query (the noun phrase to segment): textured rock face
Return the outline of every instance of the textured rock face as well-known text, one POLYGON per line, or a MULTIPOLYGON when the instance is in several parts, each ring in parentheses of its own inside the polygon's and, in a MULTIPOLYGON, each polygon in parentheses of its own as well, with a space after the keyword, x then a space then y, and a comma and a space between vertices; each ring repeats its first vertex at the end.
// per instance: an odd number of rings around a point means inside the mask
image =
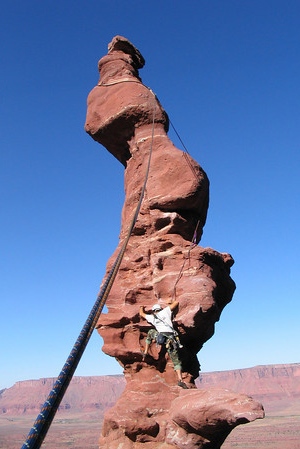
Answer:
MULTIPOLYGON (((175 319, 183 347, 181 354, 184 380, 193 390, 184 395, 186 411, 185 421, 189 422, 189 402, 196 421, 203 419, 203 404, 193 382, 199 374, 199 365, 197 355, 202 346, 214 333, 214 326, 226 304, 231 301, 235 286, 230 276, 230 268, 234 261, 229 254, 220 253, 212 249, 198 246, 206 219, 209 199, 209 181, 202 167, 188 155, 175 147, 167 136, 168 116, 151 90, 142 84, 138 71, 144 64, 144 59, 138 50, 125 38, 116 36, 109 45, 109 52, 99 61, 100 81, 89 95, 85 130, 97 141, 106 147, 125 167, 125 201, 122 213, 122 221, 119 246, 107 265, 109 271, 124 240, 141 194, 149 160, 151 154, 149 174, 142 206, 117 277, 107 302, 108 313, 101 316, 97 328, 104 340, 103 352, 116 358, 123 367, 127 384, 124 392, 112 411, 107 413, 100 447, 118 448, 121 442, 127 448, 137 448, 139 443, 151 443, 151 448, 167 448, 218 447, 233 427, 241 422, 240 418, 234 418, 235 412, 230 409, 227 414, 229 425, 215 426, 213 441, 202 429, 204 424, 199 422, 193 430, 189 424, 178 424, 175 418, 175 401, 183 400, 172 365, 163 350, 152 344, 150 355, 146 360, 142 359, 141 352, 149 326, 139 319, 139 307, 143 305, 150 309, 153 304, 159 302, 163 306, 176 299, 180 303, 175 319), (176 429, 181 435, 175 438, 176 429)), ((221 413, 225 423, 224 398, 220 392, 214 392, 214 417, 221 413)), ((263 409, 250 400, 243 402, 243 420, 255 419, 259 415, 249 414, 249 410, 263 409)))
POLYGON ((120 449, 122 443, 128 448, 139 448, 141 443, 152 449, 161 448, 165 449, 170 448, 190 449, 199 448, 219 448, 233 428, 240 424, 251 422, 258 418, 263 418, 264 414, 261 404, 255 401, 251 397, 224 389, 196 390, 198 389, 182 390, 176 386, 168 385, 164 378, 156 374, 154 370, 140 370, 127 384, 124 392, 114 407, 106 413, 100 441, 100 448, 120 449))
POLYGON ((170 410, 170 417, 166 434, 166 441, 174 444, 180 448, 191 449, 197 447, 220 447, 232 429, 238 425, 250 422, 257 418, 262 418, 263 414, 259 403, 255 402, 248 396, 234 393, 227 390, 215 389, 207 391, 189 391, 183 393, 173 401, 170 410))

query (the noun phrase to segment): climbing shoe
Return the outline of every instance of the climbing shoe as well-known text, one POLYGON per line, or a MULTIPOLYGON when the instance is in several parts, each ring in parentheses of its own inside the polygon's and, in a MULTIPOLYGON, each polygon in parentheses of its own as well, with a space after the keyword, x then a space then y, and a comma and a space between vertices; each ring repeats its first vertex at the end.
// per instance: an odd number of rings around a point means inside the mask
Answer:
POLYGON ((143 350, 141 349, 142 360, 144 361, 146 358, 147 356, 148 358, 148 354, 145 354, 143 350))
POLYGON ((182 381, 178 381, 178 386, 179 386, 184 389, 188 389, 187 385, 182 381))

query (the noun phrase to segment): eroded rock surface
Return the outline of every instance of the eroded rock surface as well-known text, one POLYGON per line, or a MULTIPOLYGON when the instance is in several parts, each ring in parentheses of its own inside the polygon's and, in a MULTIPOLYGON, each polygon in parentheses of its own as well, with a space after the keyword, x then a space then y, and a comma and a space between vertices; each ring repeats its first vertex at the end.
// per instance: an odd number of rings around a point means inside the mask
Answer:
POLYGON ((108 46, 108 54, 99 61, 100 81, 89 94, 85 130, 97 141, 107 148, 125 167, 125 195, 119 245, 106 267, 109 271, 125 238, 142 191, 150 153, 151 157, 150 170, 142 206, 117 277, 107 302, 108 313, 101 316, 97 328, 104 341, 103 352, 116 358, 123 367, 127 384, 123 394, 113 409, 107 413, 102 432, 101 448, 111 448, 137 449, 141 443, 153 449, 219 447, 234 426, 263 416, 262 407, 251 399, 240 398, 232 393, 230 400, 224 391, 206 392, 196 390, 194 380, 198 377, 200 368, 197 355, 203 345, 214 333, 214 326, 226 304, 231 301, 235 288, 229 272, 234 260, 230 255, 198 246, 205 224, 209 200, 209 181, 202 167, 187 154, 176 148, 167 136, 169 123, 167 114, 152 91, 142 84, 138 71, 145 63, 141 53, 125 38, 117 35, 108 46), (183 392, 177 385, 174 370, 164 351, 152 344, 150 356, 143 360, 141 353, 149 325, 139 319, 139 307, 143 305, 150 309, 153 304, 159 302, 163 306, 175 299, 180 302, 175 320, 183 347, 181 354, 184 379, 191 389, 183 392), (204 413, 207 394, 214 403, 213 412, 204 413), (179 402, 184 404, 185 414, 179 418, 176 412, 179 402))

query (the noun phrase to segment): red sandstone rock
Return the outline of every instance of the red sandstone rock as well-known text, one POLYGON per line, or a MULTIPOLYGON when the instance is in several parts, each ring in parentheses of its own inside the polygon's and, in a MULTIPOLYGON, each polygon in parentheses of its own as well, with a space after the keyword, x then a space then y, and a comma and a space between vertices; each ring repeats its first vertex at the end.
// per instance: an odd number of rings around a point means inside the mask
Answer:
MULTIPOLYGON (((198 425, 189 431, 185 425, 175 432, 175 414, 173 405, 178 401, 180 392, 173 369, 164 352, 153 345, 147 360, 142 360, 141 352, 149 325, 139 319, 139 308, 142 304, 148 308, 159 301, 163 306, 175 299, 180 302, 175 320, 184 346, 180 354, 183 365, 183 375, 186 383, 193 389, 185 397, 186 423, 195 412, 194 405, 196 399, 204 395, 195 390, 194 378, 198 377, 200 366, 196 355, 202 346, 214 333, 215 322, 219 320, 223 308, 231 301, 236 286, 230 276, 230 268, 233 263, 232 257, 209 248, 203 248, 196 245, 200 240, 206 219, 209 199, 209 182, 206 174, 199 164, 188 155, 175 147, 168 137, 168 116, 151 90, 142 84, 137 70, 145 65, 142 55, 128 40, 117 35, 110 44, 108 54, 99 61, 100 81, 89 95, 85 130, 97 141, 106 147, 125 167, 125 202, 123 208, 119 247, 106 265, 109 271, 123 243, 140 197, 146 175, 148 161, 151 154, 149 175, 141 209, 129 242, 117 277, 107 302, 108 313, 100 317, 97 327, 104 340, 103 351, 116 358, 123 367, 127 383, 125 391, 113 409, 108 412, 105 419, 101 441, 101 448, 117 449, 121 443, 124 449, 138 448, 140 443, 151 444, 151 449, 178 447, 182 448, 203 447, 207 444, 204 428, 206 418, 201 411, 197 412, 198 425)), ((224 408, 224 393, 219 392, 214 398, 214 414, 210 424, 219 436, 214 440, 218 445, 239 421, 230 407, 224 408), (214 420, 218 413, 222 414, 222 429, 214 420)), ((243 397, 239 399, 243 405, 242 416, 247 416, 255 407, 243 397)), ((264 414, 260 405, 260 417, 264 414)), ((235 396, 235 405, 239 398, 235 396)))
POLYGON ((178 398, 173 401, 170 410, 170 421, 167 428, 166 437, 166 441, 182 449, 192 449, 196 447, 208 447, 219 448, 233 428, 240 424, 244 424, 264 417, 264 413, 260 404, 248 396, 235 393, 228 390, 215 389, 204 391, 183 391, 178 398))
POLYGON ((255 401, 249 396, 222 389, 198 390, 183 390, 170 386, 159 377, 153 377, 151 370, 147 369, 144 373, 140 372, 127 385, 125 390, 116 405, 106 413, 103 429, 103 435, 100 441, 100 447, 104 449, 117 449, 120 443, 125 442, 127 448, 132 449, 138 448, 140 443, 152 443, 152 448, 159 448, 162 443, 167 442, 172 448, 189 449, 207 447, 218 449, 232 429, 238 425, 253 421, 258 418, 263 418, 264 414, 261 404, 255 401), (147 397, 147 408, 144 401, 142 397, 147 397))

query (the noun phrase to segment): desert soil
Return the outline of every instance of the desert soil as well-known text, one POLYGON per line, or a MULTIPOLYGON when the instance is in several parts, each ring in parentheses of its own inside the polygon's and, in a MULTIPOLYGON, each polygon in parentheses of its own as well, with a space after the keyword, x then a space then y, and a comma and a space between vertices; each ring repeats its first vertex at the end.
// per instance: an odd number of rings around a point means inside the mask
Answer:
MULTIPOLYGON (((287 413, 283 415, 273 413, 266 415, 265 419, 256 421, 245 425, 238 426, 229 436, 221 448, 224 449, 300 449, 300 410, 297 415, 295 411, 291 411, 291 414, 287 413)), ((66 413, 62 414, 58 413, 55 418, 42 445, 43 449, 71 449, 98 449, 98 442, 101 426, 102 416, 95 413, 89 414, 70 414, 66 413)), ((34 416, 24 416, 8 417, 0 416, 0 449, 20 449, 25 440, 30 429, 36 417, 34 416)))

